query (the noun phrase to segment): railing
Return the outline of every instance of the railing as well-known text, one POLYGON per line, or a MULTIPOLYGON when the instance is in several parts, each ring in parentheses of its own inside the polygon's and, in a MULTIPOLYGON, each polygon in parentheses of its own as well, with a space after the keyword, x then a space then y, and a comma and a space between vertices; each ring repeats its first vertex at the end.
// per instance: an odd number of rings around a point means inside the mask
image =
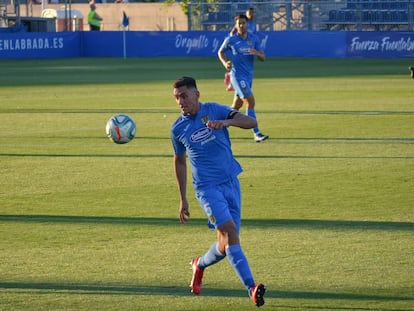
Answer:
POLYGON ((19 0, 0 0, 0 28, 13 26, 14 25, 10 25, 9 16, 13 17, 15 21, 19 19, 20 17, 20 7, 21 1, 19 0))
POLYGON ((211 3, 190 3, 188 8, 189 16, 189 30, 230 30, 234 24, 233 18, 236 14, 243 13, 249 7, 254 7, 256 12, 256 22, 258 30, 269 31, 298 30, 395 30, 414 31, 414 0, 338 0, 334 1, 320 0, 307 0, 297 1, 277 0, 275 1, 238 1, 211 3))
POLYGON ((373 0, 369 1, 365 0, 350 0, 339 7, 329 11, 329 19, 327 25, 329 29, 371 30, 413 30, 413 13, 414 3, 411 1, 377 1, 373 0))
POLYGON ((7 6, 9 2, 10 1, 4 0, 0 0, 0 28, 3 27, 7 27, 7 6))

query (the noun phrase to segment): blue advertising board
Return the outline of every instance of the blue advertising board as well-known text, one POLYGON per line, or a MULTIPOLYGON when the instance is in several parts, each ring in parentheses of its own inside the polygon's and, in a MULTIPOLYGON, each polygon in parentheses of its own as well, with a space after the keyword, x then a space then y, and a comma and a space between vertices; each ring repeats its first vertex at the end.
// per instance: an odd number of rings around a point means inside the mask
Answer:
MULTIPOLYGON (((159 32, 149 31, 103 31, 101 32, 76 32, 32 33, 21 32, 13 33, 0 33, 0 58, 54 58, 77 57, 161 57, 166 56, 177 57, 186 56, 209 57, 216 57, 218 49, 229 32, 217 31, 163 31, 159 32)), ((335 58, 353 57, 374 58, 403 58, 414 57, 414 33, 408 32, 369 32, 333 31, 280 31, 276 32, 261 32, 262 43, 267 57, 312 57, 335 58)))
POLYGON ((339 58, 346 57, 346 52, 344 44, 345 40, 345 32, 307 31, 284 31, 280 32, 264 32, 265 48, 266 55, 270 57, 274 56, 283 57, 311 57, 334 58, 339 58))
POLYGON ((414 33, 410 32, 349 32, 346 37, 347 55, 349 57, 380 58, 401 58, 414 57, 414 33))
POLYGON ((0 33, 0 58, 54 58, 75 57, 79 57, 81 52, 81 38, 79 33, 71 32, 47 33, 35 33, 20 32, 16 33, 0 33))
POLYGON ((181 32, 174 31, 168 32, 149 32, 127 31, 125 32, 90 32, 84 33, 84 44, 85 56, 106 57, 121 57, 125 51, 127 57, 148 57, 171 56, 215 56, 221 43, 228 33, 224 32, 203 32, 199 31, 181 32))
MULTIPOLYGON (((125 32, 125 35, 121 32, 93 32, 85 33, 84 40, 84 44, 85 56, 104 57, 120 57, 124 50, 127 57, 147 57, 170 56, 198 56, 215 57, 222 42, 228 34, 228 32, 219 31, 213 32, 209 31, 205 31, 173 32, 125 32)), ((286 57, 290 56, 323 57, 345 57, 346 50, 344 45, 345 39, 345 32, 303 32, 283 31, 285 32, 262 32, 261 36, 264 48, 268 57, 278 56, 286 57)))

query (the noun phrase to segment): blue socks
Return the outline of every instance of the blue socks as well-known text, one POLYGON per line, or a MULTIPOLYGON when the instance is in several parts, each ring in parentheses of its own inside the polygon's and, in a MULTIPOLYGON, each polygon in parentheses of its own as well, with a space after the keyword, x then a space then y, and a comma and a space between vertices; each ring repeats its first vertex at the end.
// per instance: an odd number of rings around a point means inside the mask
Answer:
MULTIPOLYGON (((246 115, 251 117, 255 119, 256 119, 256 117, 255 110, 253 109, 247 109, 246 111, 246 115)), ((254 134, 256 134, 260 132, 259 128, 257 127, 256 126, 253 130, 254 134)))
POLYGON ((236 272, 241 281, 247 289, 251 288, 255 285, 253 277, 250 269, 249 264, 240 245, 238 244, 229 246, 226 250, 226 254, 229 261, 233 268, 236 272))
POLYGON ((218 244, 216 241, 210 248, 200 259, 198 264, 199 268, 204 270, 206 268, 217 263, 227 256, 228 260, 242 282, 247 289, 254 287, 255 283, 250 269, 249 264, 241 247, 239 244, 229 246, 226 250, 226 254, 222 254, 218 249, 218 244))
POLYGON ((216 241, 211 247, 204 256, 201 257, 199 261, 198 265, 200 269, 204 269, 207 267, 217 263, 227 256, 225 255, 227 254, 222 254, 218 249, 218 244, 216 241))

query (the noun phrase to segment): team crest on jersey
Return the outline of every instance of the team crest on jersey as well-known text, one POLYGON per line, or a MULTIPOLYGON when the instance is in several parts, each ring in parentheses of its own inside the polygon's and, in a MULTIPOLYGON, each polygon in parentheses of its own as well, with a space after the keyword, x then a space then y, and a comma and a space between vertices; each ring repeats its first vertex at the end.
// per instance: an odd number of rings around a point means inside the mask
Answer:
POLYGON ((209 116, 207 115, 203 116, 201 118, 202 123, 205 124, 209 121, 209 116))

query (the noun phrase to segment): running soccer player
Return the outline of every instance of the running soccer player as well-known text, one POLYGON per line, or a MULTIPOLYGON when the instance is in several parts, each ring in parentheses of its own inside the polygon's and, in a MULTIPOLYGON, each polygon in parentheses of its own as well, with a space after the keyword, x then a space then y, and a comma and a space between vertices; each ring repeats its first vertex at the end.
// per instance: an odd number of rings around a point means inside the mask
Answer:
POLYGON ((259 307, 264 304, 264 295, 266 290, 263 284, 256 284, 250 269, 248 261, 241 247, 239 238, 241 218, 241 191, 238 176, 242 171, 241 166, 233 156, 229 134, 228 127, 232 126, 244 129, 251 129, 257 125, 256 120, 237 111, 227 106, 209 102, 204 104, 199 101, 200 94, 197 88, 196 81, 190 77, 182 77, 173 83, 173 94, 182 114, 171 127, 171 139, 174 151, 174 168, 180 197, 179 216, 181 223, 185 224, 189 220, 190 214, 187 196, 187 155, 192 168, 193 185, 197 199, 207 218, 209 227, 217 231, 217 240, 203 256, 194 258, 191 263, 193 274, 190 286, 192 293, 197 295, 201 293, 203 275, 206 268, 219 262, 226 257, 246 288, 254 304, 259 307))
MULTIPOLYGON (((255 21, 255 10, 253 7, 249 7, 246 11, 245 14, 247 18, 248 30, 248 32, 255 34, 259 36, 258 32, 257 31, 257 25, 255 21)), ((226 86, 226 91, 234 91, 234 89, 230 81, 230 72, 226 71, 224 75, 224 83, 226 86)), ((237 28, 234 26, 230 32, 230 35, 235 35, 237 32, 237 28)))
MULTIPOLYGON (((261 62, 265 61, 265 56, 264 52, 260 47, 260 40, 255 34, 248 32, 247 17, 243 14, 235 16, 235 25, 237 32, 235 35, 226 37, 221 46, 218 52, 218 56, 225 69, 230 71, 231 84, 235 90, 235 95, 233 101, 232 107, 238 110, 242 107, 243 103, 246 105, 246 114, 256 120, 255 107, 255 99, 252 90, 252 86, 254 71, 254 59, 257 57, 261 62), (226 52, 231 52, 231 60, 227 58, 226 52)), ((269 138, 269 136, 262 134, 257 125, 253 130, 255 142, 261 142, 269 138)))

